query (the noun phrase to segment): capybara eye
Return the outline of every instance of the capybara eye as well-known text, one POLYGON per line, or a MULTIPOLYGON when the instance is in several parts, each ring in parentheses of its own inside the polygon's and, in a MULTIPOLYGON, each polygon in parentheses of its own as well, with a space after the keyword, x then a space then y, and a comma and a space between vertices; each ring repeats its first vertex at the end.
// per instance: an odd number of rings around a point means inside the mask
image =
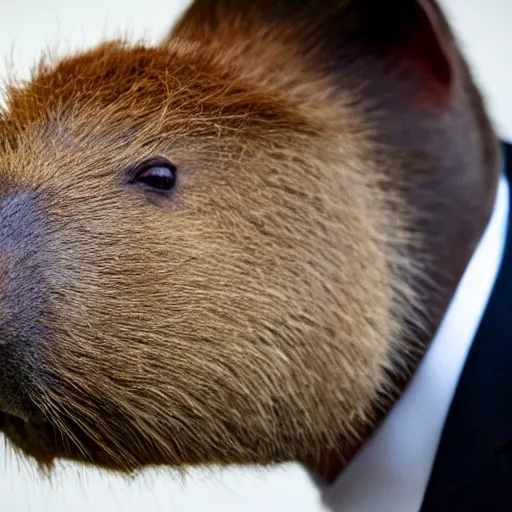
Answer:
POLYGON ((177 179, 177 167, 164 157, 156 157, 143 161, 130 171, 131 177, 129 180, 129 184, 140 184, 157 192, 164 193, 172 192, 175 187, 177 179))

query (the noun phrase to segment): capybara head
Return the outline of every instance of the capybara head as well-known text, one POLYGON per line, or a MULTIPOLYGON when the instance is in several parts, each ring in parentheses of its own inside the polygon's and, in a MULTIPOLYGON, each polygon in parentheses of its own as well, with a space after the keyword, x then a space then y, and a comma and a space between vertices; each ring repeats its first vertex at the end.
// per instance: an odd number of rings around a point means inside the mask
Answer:
POLYGON ((29 82, 8 85, 5 108, 0 114, 0 426, 12 443, 47 466, 60 456, 128 472, 149 464, 181 465, 307 461, 326 451, 352 445, 384 396, 393 394, 393 375, 407 376, 424 333, 430 336, 448 301, 447 291, 460 276, 459 261, 467 261, 489 214, 499 161, 498 146, 466 66, 437 5, 427 0, 370 1, 196 0, 165 41, 155 46, 112 42, 56 62, 43 61, 29 82), (435 272, 443 260, 447 273, 435 272))

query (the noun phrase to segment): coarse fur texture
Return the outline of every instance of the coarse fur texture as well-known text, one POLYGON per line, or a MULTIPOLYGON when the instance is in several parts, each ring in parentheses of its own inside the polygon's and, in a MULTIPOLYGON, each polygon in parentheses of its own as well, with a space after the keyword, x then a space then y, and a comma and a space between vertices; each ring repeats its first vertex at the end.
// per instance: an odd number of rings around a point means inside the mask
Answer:
POLYGON ((7 109, 0 114, 0 190, 3 284, 0 332, 0 385, 0 425, 12 442, 47 466, 61 456, 128 472, 152 464, 264 464, 293 460, 317 464, 326 452, 348 453, 375 423, 379 407, 393 399, 410 376, 490 215, 499 165, 497 143, 467 69, 442 16, 433 2, 394 0, 406 13, 403 18, 359 0, 316 2, 197 0, 165 41, 154 47, 115 41, 56 62, 43 62, 28 83, 7 87, 7 109), (170 198, 128 185, 125 169, 156 154, 167 157, 178 169, 178 185, 170 198), (463 254, 440 275, 441 262, 457 249, 463 254), (435 48, 428 51, 412 37, 419 28, 435 48), (477 213, 470 218, 464 215, 469 207, 477 213))

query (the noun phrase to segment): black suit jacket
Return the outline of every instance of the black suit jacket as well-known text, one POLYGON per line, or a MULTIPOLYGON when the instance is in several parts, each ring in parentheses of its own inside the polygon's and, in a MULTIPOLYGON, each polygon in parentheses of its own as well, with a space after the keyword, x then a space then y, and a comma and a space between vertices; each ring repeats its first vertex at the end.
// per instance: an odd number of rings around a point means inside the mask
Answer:
MULTIPOLYGON (((508 232, 504 255, 495 285, 463 370, 444 428, 420 512, 512 512, 512 207, 508 220, 508 232)), ((506 144, 504 148, 505 154, 505 164, 508 180, 512 185, 512 146, 506 144)))

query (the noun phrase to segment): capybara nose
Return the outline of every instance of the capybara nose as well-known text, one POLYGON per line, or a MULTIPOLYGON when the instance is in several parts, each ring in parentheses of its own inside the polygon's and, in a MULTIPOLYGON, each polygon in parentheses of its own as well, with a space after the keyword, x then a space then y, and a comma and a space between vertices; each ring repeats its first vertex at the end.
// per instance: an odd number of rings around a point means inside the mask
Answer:
POLYGON ((40 364, 40 347, 47 342, 47 331, 42 326, 42 311, 48 309, 48 302, 45 290, 50 267, 46 253, 45 235, 47 223, 45 201, 32 192, 17 192, 0 197, 0 412, 27 420, 31 415, 30 394, 38 375, 38 368, 40 364))

